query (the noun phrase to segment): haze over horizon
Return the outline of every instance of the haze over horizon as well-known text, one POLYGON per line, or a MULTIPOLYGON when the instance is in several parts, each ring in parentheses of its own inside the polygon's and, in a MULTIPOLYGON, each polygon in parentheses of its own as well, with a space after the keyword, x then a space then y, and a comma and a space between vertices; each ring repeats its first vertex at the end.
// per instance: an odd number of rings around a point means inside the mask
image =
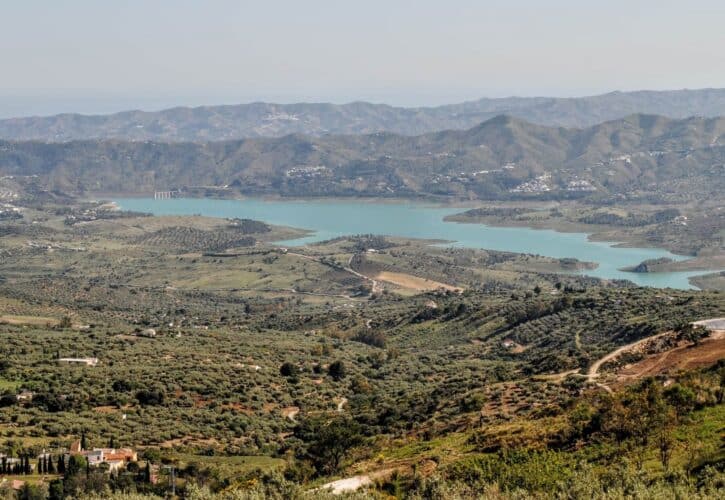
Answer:
POLYGON ((60 112, 107 113, 131 109, 157 110, 170 107, 265 102, 379 102, 401 106, 431 106, 487 97, 524 96, 575 97, 621 91, 721 87, 725 81, 725 57, 720 50, 725 41, 719 20, 725 12, 725 4, 711 0, 694 1, 684 13, 678 2, 645 0, 635 3, 618 0, 599 6, 566 0, 555 0, 544 5, 532 0, 474 2, 463 0, 441 3, 373 0, 357 6, 322 0, 300 3, 283 0, 254 5, 227 0, 142 2, 138 0, 115 4, 78 0, 61 3, 37 0, 5 6, 0 25, 0 46, 5 47, 4 74, 0 86, 0 117, 55 114, 60 112))
POLYGON ((388 105, 401 108, 432 107, 490 98, 492 99, 514 97, 529 98, 541 97, 546 98, 578 98, 595 96, 619 92, 697 90, 703 90, 707 88, 677 89, 651 89, 614 89, 602 92, 571 95, 542 94, 476 95, 455 100, 445 100, 405 104, 392 102, 381 99, 328 99, 302 98, 298 99, 272 96, 266 99, 262 98, 236 99, 234 97, 193 95, 165 96, 146 95, 128 96, 77 91, 62 95, 52 94, 26 96, 22 95, 0 95, 0 120, 10 118, 37 117, 52 116, 62 114, 107 115, 128 111, 137 111, 154 112, 179 107, 192 108, 212 106, 241 105, 259 102, 278 104, 319 103, 327 103, 341 105, 359 102, 388 105))

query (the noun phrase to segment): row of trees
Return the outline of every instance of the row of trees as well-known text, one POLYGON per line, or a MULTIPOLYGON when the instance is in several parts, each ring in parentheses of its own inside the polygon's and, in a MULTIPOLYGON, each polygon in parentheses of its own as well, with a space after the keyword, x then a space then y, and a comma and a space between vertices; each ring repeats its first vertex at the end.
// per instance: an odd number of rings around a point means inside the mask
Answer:
POLYGON ((12 459, 5 456, 0 459, 0 474, 5 475, 13 474, 14 475, 26 475, 35 473, 38 474, 64 474, 66 470, 65 457, 61 454, 55 460, 51 455, 47 454, 38 458, 38 462, 34 472, 30 462, 30 457, 26 455, 17 460, 12 459))
MULTIPOLYGON (((334 380, 339 381, 346 377, 347 373, 346 367, 343 361, 337 360, 330 364, 327 371, 329 376, 333 378, 334 380)), ((297 366, 290 362, 285 362, 280 367, 280 375, 286 377, 291 381, 296 382, 298 379, 299 370, 297 366)), ((319 364, 314 367, 317 368, 319 364)))
POLYGON ((55 460, 49 453, 39 457, 35 471, 31 468, 30 458, 26 455, 17 460, 10 459, 4 455, 0 461, 0 474, 5 475, 28 475, 34 472, 38 474, 64 474, 66 471, 66 464, 64 455, 59 455, 55 460))
POLYGON ((9 463, 8 459, 5 457, 2 458, 2 462, 0 466, 0 470, 3 475, 11 474, 16 475, 27 474, 31 474, 32 470, 30 464, 29 458, 27 456, 20 459, 21 460, 11 463, 9 463))

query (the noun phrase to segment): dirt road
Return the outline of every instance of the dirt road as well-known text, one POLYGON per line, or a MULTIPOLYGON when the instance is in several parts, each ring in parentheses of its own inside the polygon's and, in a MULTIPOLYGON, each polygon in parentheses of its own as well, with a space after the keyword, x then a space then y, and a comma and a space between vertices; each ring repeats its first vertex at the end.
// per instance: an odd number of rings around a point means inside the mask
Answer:
POLYGON ((668 331, 644 338, 616 349, 593 363, 588 370, 587 375, 588 380, 593 382, 598 376, 598 372, 602 365, 617 358, 619 356, 650 341, 671 333, 668 331))
POLYGON ((353 492, 363 487, 371 485, 374 480, 390 477, 396 470, 401 470, 398 468, 388 468, 371 472, 367 474, 354 476, 330 482, 325 484, 313 491, 327 490, 337 495, 338 494, 353 492))
MULTIPOLYGON (((351 265, 354 255, 352 255, 349 260, 347 266, 340 266, 342 270, 354 275, 366 281, 371 282, 372 286, 372 293, 378 293, 382 291, 382 284, 376 280, 372 278, 362 274, 352 269, 351 265)), ((294 252, 287 252, 287 255, 291 255, 324 264, 321 259, 317 257, 294 252)))
POLYGON ((318 490, 327 490, 336 495, 355 491, 365 486, 372 484, 372 479, 367 475, 360 475, 338 480, 322 485, 318 490))
POLYGON ((372 283, 372 292, 373 294, 382 292, 383 287, 381 283, 377 280, 370 277, 362 274, 352 269, 352 262, 356 254, 353 254, 348 261, 348 265, 344 269, 349 272, 363 279, 372 283))

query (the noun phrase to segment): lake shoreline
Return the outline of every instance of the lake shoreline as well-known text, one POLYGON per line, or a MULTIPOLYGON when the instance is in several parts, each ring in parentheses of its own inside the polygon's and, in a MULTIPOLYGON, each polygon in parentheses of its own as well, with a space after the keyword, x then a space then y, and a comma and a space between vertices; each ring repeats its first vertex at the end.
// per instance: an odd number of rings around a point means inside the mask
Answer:
MULTIPOLYGON (((524 200, 493 201, 485 200, 462 200, 445 197, 433 198, 428 196, 412 197, 327 196, 311 197, 292 197, 270 194, 257 196, 235 193, 230 196, 215 197, 189 196, 173 199, 207 200, 261 200, 270 202, 293 203, 357 203, 375 205, 411 205, 434 208, 469 209, 479 207, 483 205, 508 208, 513 207, 529 208, 533 210, 545 210, 567 205, 565 202, 524 200)), ((552 230, 560 233, 579 234, 586 234, 589 241, 609 244, 616 248, 646 248, 658 250, 664 250, 685 259, 673 261, 672 265, 691 260, 698 261, 708 256, 700 256, 685 252, 671 246, 653 244, 634 235, 625 234, 613 239, 608 237, 607 233, 613 231, 626 231, 627 228, 615 226, 593 227, 589 224, 564 221, 554 224, 543 221, 519 221, 511 219, 499 220, 487 217, 480 220, 465 217, 465 211, 448 215, 443 219, 447 222, 505 228, 526 228, 534 230, 552 230)), ((126 199, 150 199, 150 193, 111 193, 100 192, 89 194, 86 198, 90 200, 125 198, 126 199)), ((689 270, 707 270, 713 267, 706 261, 689 270)), ((678 266, 666 271, 682 271, 678 266)))
MULTIPOLYGON (((481 205, 482 200, 466 200, 452 199, 447 197, 415 196, 407 197, 403 196, 391 197, 357 196, 285 196, 272 194, 246 195, 235 193, 233 195, 216 197, 187 195, 174 199, 215 200, 259 200, 285 202, 304 202, 321 203, 350 202, 370 204, 380 204, 401 205, 412 204, 425 206, 468 209, 481 205)), ((86 201, 111 201, 115 199, 152 199, 154 193, 124 192, 89 192, 82 198, 86 201)), ((505 204, 512 202, 494 202, 505 204)), ((533 202, 523 202, 527 204, 533 202)))
POLYGON ((548 224, 544 222, 537 223, 529 221, 521 221, 509 220, 505 221, 491 220, 482 221, 472 220, 467 220, 462 217, 457 217, 461 214, 456 214, 446 217, 447 222, 476 225, 476 224, 495 227, 519 227, 528 228, 534 230, 551 230, 562 233, 579 234, 586 234, 589 240, 593 242, 607 243, 616 248, 646 248, 666 250, 671 253, 685 258, 688 260, 697 258, 697 256, 678 251, 675 249, 664 246, 652 245, 645 241, 637 240, 633 237, 628 241, 624 240, 614 241, 606 237, 606 231, 599 228, 592 228, 585 224, 574 224, 570 223, 556 224, 548 224))
POLYGON ((436 239, 456 242, 451 246, 456 246, 541 255, 554 258, 571 258, 598 264, 597 270, 586 270, 581 273, 603 279, 625 279, 641 286, 694 288, 689 278, 718 272, 717 268, 660 273, 655 276, 645 276, 641 273, 621 272, 620 268, 634 266, 647 259, 669 257, 678 262, 685 261, 688 257, 657 248, 631 247, 620 247, 617 243, 592 241, 587 233, 558 231, 547 228, 496 226, 485 224, 455 224, 448 220, 460 207, 442 205, 432 208, 423 203, 397 199, 393 202, 381 203, 368 198, 363 201, 346 199, 339 201, 328 198, 297 200, 274 198, 217 199, 213 198, 179 198, 168 200, 155 200, 147 198, 114 199, 124 209, 171 215, 198 214, 215 217, 240 217, 256 219, 272 224, 311 230, 313 235, 284 243, 294 246, 302 245, 350 234, 380 234, 421 239, 436 239))

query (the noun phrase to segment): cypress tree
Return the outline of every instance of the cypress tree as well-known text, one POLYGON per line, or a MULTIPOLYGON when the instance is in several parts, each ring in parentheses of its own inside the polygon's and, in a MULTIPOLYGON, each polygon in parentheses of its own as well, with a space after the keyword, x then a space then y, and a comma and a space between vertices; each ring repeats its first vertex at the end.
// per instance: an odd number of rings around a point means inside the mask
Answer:
POLYGON ((0 466, 0 470, 1 470, 3 475, 7 474, 8 473, 7 464, 7 458, 4 456, 3 455, 0 466))
POLYGON ((30 464, 29 458, 26 454, 25 458, 24 471, 24 472, 26 475, 30 475, 32 472, 30 464))
POLYGON ((46 468, 48 473, 50 474, 54 474, 55 473, 55 469, 53 464, 53 460, 51 455, 48 455, 48 459, 46 468))
POLYGON ((61 454, 58 458, 57 467, 57 472, 60 474, 65 474, 66 469, 65 464, 65 459, 64 455, 61 454))
POLYGON ((44 474, 44 458, 40 457, 38 460, 36 471, 39 474, 44 474))
POLYGON ((71 455, 68 460, 67 465, 65 469, 65 473, 66 477, 71 477, 75 476, 79 474, 83 471, 84 467, 87 463, 86 459, 82 456, 78 455, 71 455))
POLYGON ((86 450, 86 444, 87 446, 86 439, 86 435, 84 430, 82 433, 80 445, 81 447, 81 451, 86 450))
POLYGON ((64 500, 65 498, 63 480, 61 479, 56 479, 51 481, 49 487, 49 491, 48 500, 64 500))
POLYGON ((145 475, 144 479, 146 483, 150 483, 151 481, 151 465, 149 461, 147 461, 146 464, 145 471, 145 475))

